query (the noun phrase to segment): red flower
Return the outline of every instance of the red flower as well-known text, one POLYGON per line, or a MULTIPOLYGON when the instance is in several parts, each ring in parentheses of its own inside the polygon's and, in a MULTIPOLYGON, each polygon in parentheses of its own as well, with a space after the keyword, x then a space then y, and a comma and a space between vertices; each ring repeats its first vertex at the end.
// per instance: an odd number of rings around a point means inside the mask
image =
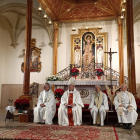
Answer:
POLYGON ((63 89, 56 89, 54 93, 55 93, 55 98, 59 100, 60 100, 62 95, 63 95, 64 91, 63 89))
POLYGON ((79 75, 79 70, 75 68, 74 68, 70 70, 71 75, 75 76, 79 75))
POLYGON ((98 76, 102 76, 104 73, 102 69, 96 69, 94 70, 96 75, 98 76))
POLYGON ((19 110, 24 110, 30 106, 29 100, 25 99, 17 99, 14 103, 15 106, 17 110, 21 109, 19 110))

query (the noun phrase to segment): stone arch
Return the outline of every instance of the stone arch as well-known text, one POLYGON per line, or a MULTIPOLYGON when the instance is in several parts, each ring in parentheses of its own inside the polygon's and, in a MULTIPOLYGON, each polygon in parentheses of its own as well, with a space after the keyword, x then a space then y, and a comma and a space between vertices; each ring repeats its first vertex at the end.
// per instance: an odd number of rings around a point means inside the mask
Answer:
MULTIPOLYGON (((7 4, 0 7, 0 17, 1 17, 7 22, 9 26, 12 30, 12 34, 10 34, 12 41, 11 47, 12 45, 14 48, 18 45, 17 41, 20 34, 24 29, 25 31, 25 25, 19 29, 16 28, 20 25, 19 24, 21 19, 20 16, 25 17, 26 17, 26 4, 16 3, 9 3, 11 4, 7 4), (11 23, 11 22, 4 14, 8 12, 10 12, 12 14, 18 14, 18 16, 16 21, 16 25, 14 28, 11 23)), ((33 6, 33 11, 32 15, 33 21, 33 25, 34 25, 44 28, 48 34, 50 41, 51 43, 53 39, 53 27, 45 22, 43 18, 43 14, 40 14, 39 16, 37 9, 36 10, 33 6)))

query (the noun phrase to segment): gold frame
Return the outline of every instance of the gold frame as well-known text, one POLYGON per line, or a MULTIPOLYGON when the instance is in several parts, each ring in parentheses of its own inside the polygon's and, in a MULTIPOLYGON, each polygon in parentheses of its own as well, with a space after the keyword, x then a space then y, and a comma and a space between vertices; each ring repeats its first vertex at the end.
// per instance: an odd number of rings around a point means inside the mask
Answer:
MULTIPOLYGON (((96 45, 96 37, 99 36, 103 36, 104 37, 103 44, 104 48, 104 52, 107 52, 108 51, 107 47, 108 49, 107 44, 108 44, 107 41, 107 32, 103 32, 99 33, 99 30, 102 28, 97 27, 93 28, 87 28, 89 29, 82 28, 78 29, 78 34, 71 34, 71 62, 70 60, 71 64, 74 64, 75 57, 74 52, 74 39, 76 38, 80 38, 82 42, 82 37, 84 33, 88 32, 92 32, 95 36, 95 47, 96 45)), ((108 59, 106 58, 108 58, 106 53, 104 53, 104 63, 103 61, 104 65, 108 66, 108 59)), ((82 46, 80 42, 79 45, 81 50, 81 46, 82 46)), ((82 55, 81 57, 81 64, 82 62, 82 55)), ((96 61, 95 62, 96 64, 96 61)))
MULTIPOLYGON (((37 56, 38 64, 36 68, 31 67, 32 65, 32 61, 30 60, 30 72, 40 72, 42 67, 41 63, 43 62, 40 62, 40 59, 41 55, 40 57, 41 51, 41 49, 36 47, 36 40, 37 39, 33 38, 31 40, 31 55, 33 50, 34 51, 36 52, 38 57, 37 56)), ((21 67, 21 71, 24 72, 24 68, 25 58, 24 56, 24 62, 22 62, 21 67)))

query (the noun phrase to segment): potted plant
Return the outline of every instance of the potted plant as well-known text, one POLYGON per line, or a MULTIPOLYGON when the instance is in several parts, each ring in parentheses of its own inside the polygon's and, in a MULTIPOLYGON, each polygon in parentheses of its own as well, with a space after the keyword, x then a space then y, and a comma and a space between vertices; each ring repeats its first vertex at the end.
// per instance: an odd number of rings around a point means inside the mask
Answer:
POLYGON ((60 101, 62 96, 64 92, 64 90, 59 88, 60 89, 56 89, 54 92, 55 96, 55 100, 56 98, 59 102, 60 101))
POLYGON ((74 68, 70 70, 70 74, 73 78, 74 76, 76 80, 77 75, 79 75, 79 70, 75 68, 74 68))
POLYGON ((94 70, 96 75, 98 78, 99 79, 101 79, 101 76, 105 74, 104 73, 103 70, 99 68, 100 69, 96 69, 94 70))
POLYGON ((27 110, 30 105, 29 100, 27 99, 18 99, 14 102, 15 108, 17 111, 18 109, 18 113, 23 113, 23 111, 27 110))

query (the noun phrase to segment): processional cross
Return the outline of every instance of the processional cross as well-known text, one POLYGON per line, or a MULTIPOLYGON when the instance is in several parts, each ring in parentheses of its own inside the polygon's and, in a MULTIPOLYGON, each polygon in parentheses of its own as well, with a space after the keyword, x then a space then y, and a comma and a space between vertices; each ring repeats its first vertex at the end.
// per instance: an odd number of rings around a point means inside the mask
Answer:
MULTIPOLYGON (((110 59, 110 76, 111 88, 111 95, 112 93, 112 64, 111 66, 112 60, 112 54, 116 53, 118 52, 111 52, 111 48, 110 47, 110 52, 103 52, 106 53, 110 56, 109 61, 110 59)), ((111 111, 112 109, 112 103, 111 105, 111 111)))

